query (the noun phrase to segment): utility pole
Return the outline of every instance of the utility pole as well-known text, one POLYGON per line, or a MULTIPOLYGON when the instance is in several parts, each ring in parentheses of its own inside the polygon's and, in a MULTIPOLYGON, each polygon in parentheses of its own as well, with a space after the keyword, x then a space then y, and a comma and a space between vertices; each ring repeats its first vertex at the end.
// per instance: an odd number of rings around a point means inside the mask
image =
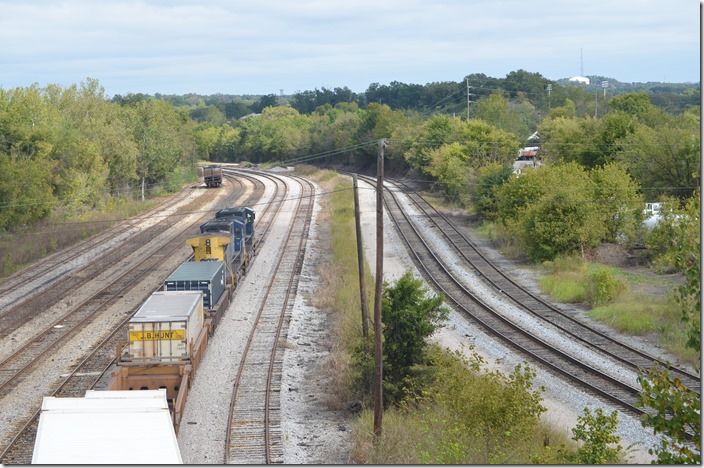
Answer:
POLYGON ((369 333, 368 326, 368 319, 367 300, 365 280, 364 266, 363 243, 361 231, 360 211, 359 207, 358 186, 357 174, 353 174, 354 203, 357 246, 358 266, 360 289, 360 294, 363 336, 366 339, 369 333))
POLYGON ((374 405, 374 429, 375 441, 378 441, 382 433, 383 397, 382 384, 383 378, 382 367, 383 363, 382 356, 382 323, 381 316, 382 296, 383 274, 383 185, 384 163, 384 149, 386 145, 386 140, 380 139, 378 147, 377 174, 376 227, 377 246, 376 253, 376 275, 374 313, 375 351, 374 405))
POLYGON ((595 82, 595 118, 598 117, 598 88, 595 82))
POLYGON ((469 114, 470 100, 469 85, 468 78, 466 78, 467 94, 467 120, 469 120, 469 114))

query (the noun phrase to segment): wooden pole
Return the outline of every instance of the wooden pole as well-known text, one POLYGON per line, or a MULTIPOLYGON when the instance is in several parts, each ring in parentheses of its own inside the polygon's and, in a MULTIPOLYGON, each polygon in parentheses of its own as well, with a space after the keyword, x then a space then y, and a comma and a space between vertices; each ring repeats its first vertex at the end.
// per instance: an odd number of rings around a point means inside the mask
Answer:
POLYGON ((353 174, 354 202, 357 246, 358 266, 360 289, 362 324, 363 337, 367 339, 369 334, 368 325, 368 318, 367 301, 365 279, 364 257, 363 250, 363 241, 361 231, 361 225, 359 203, 357 174, 353 174))
POLYGON ((382 383, 383 379, 382 366, 382 354, 383 350, 382 345, 382 326, 381 313, 382 297, 383 275, 383 176, 384 170, 383 163, 385 142, 382 138, 379 143, 377 167, 376 232, 377 241, 376 258, 376 273, 374 315, 375 349, 375 370, 374 393, 374 434, 377 441, 382 433, 383 400, 382 383))

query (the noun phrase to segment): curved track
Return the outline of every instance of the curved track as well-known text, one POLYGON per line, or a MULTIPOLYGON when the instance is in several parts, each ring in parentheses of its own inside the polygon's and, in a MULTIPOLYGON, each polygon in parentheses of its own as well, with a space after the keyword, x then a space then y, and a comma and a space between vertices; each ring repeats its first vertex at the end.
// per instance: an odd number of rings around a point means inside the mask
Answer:
MULTIPOLYGON (((622 382, 620 378, 609 375, 542 340, 535 337, 503 316, 465 287, 461 279, 445 265, 446 261, 437 250, 427 231, 433 231, 436 236, 444 237, 449 245, 454 245, 454 255, 461 258, 482 276, 494 279, 512 293, 514 302, 520 302, 521 307, 539 316, 546 306, 543 301, 537 302, 534 297, 514 282, 509 286, 496 280, 498 269, 485 259, 480 262, 478 251, 470 248, 466 240, 462 241, 446 219, 432 214, 428 204, 421 201, 417 195, 410 195, 423 217, 435 222, 431 228, 420 227, 415 219, 420 216, 408 214, 409 208, 400 200, 399 190, 388 184, 384 196, 386 206, 416 264, 428 281, 445 294, 447 300, 456 308, 466 314, 489 333, 500 338, 535 362, 541 363, 553 372, 561 374, 591 393, 610 400, 629 412, 639 414, 643 412, 636 404, 639 388, 632 382, 622 382), (469 258, 474 259, 475 254, 478 259, 472 262, 469 258), (465 253, 474 250, 474 254, 465 253)), ((570 333, 599 333, 588 329, 584 325, 572 320, 567 324, 566 316, 561 320, 552 317, 558 309, 548 309, 551 313, 543 312, 543 319, 551 322, 545 326, 570 328, 570 333), (577 331, 575 327, 584 327, 577 331)), ((618 348, 620 344, 605 336, 601 336, 596 345, 591 345, 593 352, 610 359, 606 350, 618 348)), ((636 372, 645 358, 633 351, 636 362, 628 365, 636 372)), ((616 352, 620 362, 625 359, 616 352)), ((503 296, 503 287, 498 287, 503 296)), ((561 333, 569 333, 563 329, 561 333)))
MULTIPOLYGON (((498 292, 524 310, 557 327, 572 340, 580 342, 585 346, 600 352, 608 358, 620 362, 635 373, 656 366, 669 366, 658 358, 619 341, 608 335, 574 318, 557 307, 530 292, 487 258, 478 247, 459 231, 456 226, 427 202, 421 195, 399 182, 394 183, 404 187, 404 193, 412 202, 417 211, 423 215, 432 225, 431 229, 450 247, 458 259, 463 259, 466 266, 473 270, 498 292)), ((698 376, 682 368, 670 365, 670 370, 674 376, 678 377, 685 386, 699 393, 701 384, 698 376)))

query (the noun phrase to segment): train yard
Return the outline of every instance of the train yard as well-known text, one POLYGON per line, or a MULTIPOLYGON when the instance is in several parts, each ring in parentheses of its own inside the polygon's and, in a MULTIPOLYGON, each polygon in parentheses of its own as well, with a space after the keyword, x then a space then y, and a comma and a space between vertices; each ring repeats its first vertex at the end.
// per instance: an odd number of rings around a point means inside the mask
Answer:
MULTIPOLYGON (((188 394, 188 400, 176 426, 184 463, 327 463, 325 459, 290 457, 291 447, 307 445, 288 433, 290 412, 283 401, 282 379, 286 380, 285 355, 298 341, 287 336, 295 307, 302 308, 298 291, 304 264, 315 241, 310 232, 315 223, 316 186, 300 177, 253 171, 223 170, 223 187, 217 190, 188 189, 146 216, 119 225, 71 249, 56 254, 0 284, 0 396, 0 462, 7 464, 30 463, 42 396, 81 396, 89 389, 103 390, 108 387, 118 342, 126 336, 130 316, 192 252, 185 240, 219 209, 232 206, 251 206, 256 212, 257 252, 232 293, 229 310, 216 327, 188 394)), ((407 253, 428 283, 445 292, 449 305, 465 318, 466 326, 483 332, 532 363, 563 379, 595 402, 607 402, 637 419, 638 409, 633 406, 637 387, 635 377, 638 367, 650 365, 654 358, 640 349, 622 343, 609 334, 591 328, 527 290, 495 266, 451 223, 407 186, 388 184, 384 195, 387 211, 403 244, 407 253), (511 303, 509 314, 496 302, 511 303), (476 278, 484 278, 483 286, 476 288, 476 278)), ((689 387, 699 388, 699 378, 685 369, 675 369, 689 387)))

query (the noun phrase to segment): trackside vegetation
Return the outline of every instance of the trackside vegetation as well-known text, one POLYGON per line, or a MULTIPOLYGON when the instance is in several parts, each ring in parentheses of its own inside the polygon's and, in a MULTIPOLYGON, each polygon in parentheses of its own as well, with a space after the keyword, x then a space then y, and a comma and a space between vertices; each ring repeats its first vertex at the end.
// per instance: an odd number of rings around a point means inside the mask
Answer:
MULTIPOLYGON (((470 348, 461 353, 442 349, 426 340, 436 327, 441 326, 447 313, 442 306, 442 298, 428 294, 420 282, 406 272, 395 284, 385 284, 383 307, 385 353, 384 382, 385 408, 382 437, 375 441, 372 428, 371 391, 373 356, 362 335, 355 242, 350 242, 349 233, 354 231, 354 220, 348 215, 353 208, 351 181, 327 171, 313 172, 307 167, 297 169, 318 181, 330 196, 324 198, 321 218, 330 223, 321 223, 330 233, 321 237, 329 239, 330 257, 320 271, 322 283, 316 297, 316 306, 330 310, 337 317, 335 333, 340 347, 334 350, 328 368, 337 375, 336 401, 361 400, 364 408, 354 429, 355 438, 352 456, 355 463, 374 464, 390 464, 587 463, 597 459, 593 452, 605 454, 602 459, 612 463, 627 460, 627 454, 617 443, 614 426, 604 426, 587 419, 572 436, 556 432, 542 422, 541 389, 533 388, 534 369, 519 364, 509 376, 489 370, 486 362, 470 348), (587 449, 578 449, 585 440, 590 442, 587 449)), ((372 273, 367 271, 368 291, 373 291, 372 273)))
MULTIPOLYGON (((232 163, 297 165, 307 162, 321 167, 352 168, 361 172, 374 168, 378 140, 386 139, 386 170, 423 180, 446 204, 467 211, 505 252, 550 273, 542 285, 558 300, 585 303, 594 317, 627 332, 655 334, 679 357, 699 367, 701 351, 700 198, 700 84, 625 84, 609 78, 610 86, 602 95, 589 86, 554 80, 520 69, 500 79, 472 73, 459 81, 421 85, 372 83, 362 95, 340 88, 301 92, 291 96, 151 96, 139 94, 108 98, 97 80, 89 78, 79 85, 0 89, 0 268, 5 276, 33 259, 16 246, 23 244, 38 257, 96 232, 113 221, 148 208, 150 201, 195 179, 197 160, 232 163), (642 279, 588 260, 606 243, 634 250, 652 272, 679 278, 664 298, 655 301, 637 291, 642 279), (513 171, 518 148, 536 144, 540 147, 536 164, 513 171), (645 203, 659 205, 657 216, 646 220, 645 203), (467 85, 475 92, 472 106, 465 106, 467 85), (553 267, 577 258, 572 269, 553 267)), ((434 421, 448 421, 440 392, 433 392, 447 358, 440 350, 411 346, 414 358, 385 387, 394 402, 387 412, 405 422, 398 432, 417 427, 440 436, 436 447, 401 448, 397 462, 414 456, 413 463, 453 461, 477 449, 464 447, 462 421, 436 428, 434 421), (408 416, 424 422, 412 425, 408 416)), ((349 232, 354 232, 349 182, 325 171, 314 175, 329 188, 332 263, 321 276, 332 284, 345 277, 345 285, 332 287, 323 304, 341 311, 340 348, 336 355, 345 376, 340 387, 349 392, 364 389, 365 367, 359 345, 359 296, 350 286, 356 284, 356 255, 348 266, 349 232), (338 239, 333 231, 337 222, 345 227, 338 239)), ((661 368, 642 375, 643 403, 654 412, 642 422, 659 434, 672 436, 653 455, 661 462, 700 462, 699 423, 699 402, 661 368), (685 428, 696 436, 694 442, 683 442, 685 428)), ((471 460, 529 463, 533 460, 570 462, 575 452, 563 453, 552 435, 547 450, 535 449, 519 429, 504 435, 486 432, 485 450, 471 460), (509 441, 526 443, 525 449, 505 451, 509 441)), ((524 368, 513 376, 494 378, 529 399, 530 372, 524 368)), ((440 308, 421 306, 421 331, 442 325, 440 308)), ((487 382, 480 370, 469 357, 469 380, 487 382)), ((379 462, 391 452, 376 451, 378 440, 374 450, 362 445, 379 462)), ((585 415, 585 428, 600 426, 589 422, 609 415, 585 415)), ((534 412, 515 425, 529 425, 538 415, 534 412)), ((385 287, 390 300, 398 284, 385 287)), ((410 282, 401 285, 410 294, 416 287, 410 282)), ((582 460, 603 452, 592 450, 582 460)), ((595 460, 614 459, 610 453, 595 460)), ((421 440, 418 432, 410 440, 421 440)))

